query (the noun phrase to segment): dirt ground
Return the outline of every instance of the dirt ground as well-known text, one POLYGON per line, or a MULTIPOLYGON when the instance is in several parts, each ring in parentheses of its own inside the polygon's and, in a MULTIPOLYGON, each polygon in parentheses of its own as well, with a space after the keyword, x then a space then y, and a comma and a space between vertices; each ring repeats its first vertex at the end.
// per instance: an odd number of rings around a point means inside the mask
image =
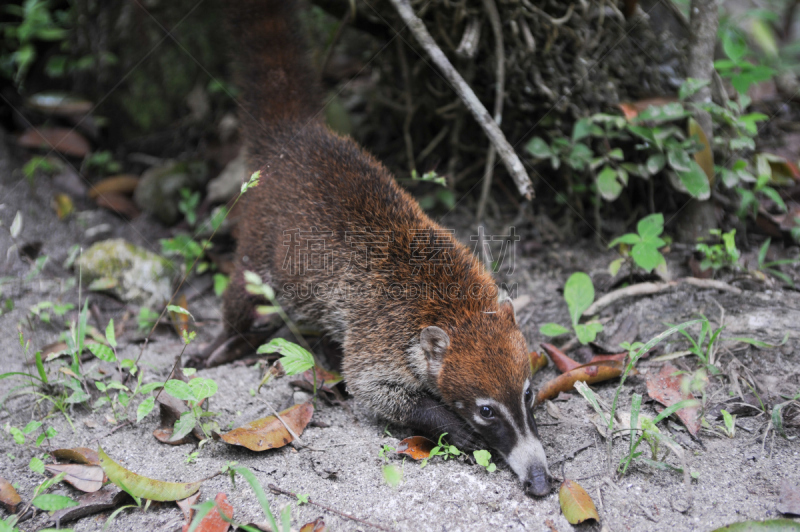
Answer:
MULTIPOLYGON (((344 408, 319 402, 312 425, 302 435, 307 446, 256 453, 211 441, 200 450, 196 462, 186 463, 194 445, 168 446, 151 436, 158 423, 155 413, 141 421, 117 428, 106 420, 107 407, 94 412, 78 406, 69 412, 72 428, 61 414, 51 414, 47 420, 59 432, 42 449, 100 445, 111 457, 139 474, 163 480, 190 481, 209 477, 230 460, 251 468, 261 483, 309 495, 313 501, 392 530, 448 531, 465 530, 573 530, 560 512, 557 491, 538 499, 525 496, 515 475, 503 465, 494 474, 460 460, 435 460, 426 467, 391 456, 390 461, 403 469, 403 481, 394 489, 382 479, 380 449, 412 434, 402 427, 388 426, 350 398, 344 408)), ((738 418, 734 439, 704 430, 694 441, 680 424, 670 421, 661 428, 687 449, 688 465, 697 478, 686 484, 681 474, 635 465, 623 478, 615 477, 608 467, 606 445, 589 419, 593 411, 582 397, 574 395, 549 412, 542 406, 535 412, 553 475, 576 479, 594 499, 601 521, 573 527, 580 530, 711 530, 736 521, 781 517, 776 508, 781 482, 800 485, 800 444, 765 431, 769 420, 765 414, 738 418)), ((103 211, 85 211, 60 222, 51 206, 52 184, 42 177, 33 187, 20 177, 5 145, 0 147, 0 220, 8 227, 18 209, 25 216, 21 242, 42 242, 41 254, 51 257, 43 273, 30 283, 21 280, 31 267, 13 255, 6 261, 9 233, 0 230, 0 275, 17 278, 3 286, 3 298, 13 299, 14 310, 0 316, 0 363, 3 372, 32 370, 24 364, 17 339, 21 329, 35 350, 56 340, 64 325, 59 319, 48 325, 28 320, 30 306, 44 300, 78 303, 77 287, 64 287, 73 273, 60 267, 73 243, 87 244, 86 230, 110 223, 112 236, 122 237, 155 251, 165 230, 143 216, 128 224, 103 211)), ((777 349, 757 349, 728 341, 719 352, 721 368, 737 367, 757 382, 759 395, 771 405, 780 393, 795 395, 800 389, 800 293, 753 282, 741 282, 742 295, 682 286, 656 296, 624 300, 602 311, 606 331, 599 340, 607 339, 626 321, 639 327, 636 339, 645 341, 667 328, 666 323, 679 323, 703 313, 715 324, 724 319, 724 337, 746 336, 777 343, 788 332, 789 340, 777 349)), ((518 258, 512 279, 532 301, 517 313, 531 349, 544 340, 537 330, 545 322, 568 323, 568 313, 559 290, 572 271, 587 271, 600 291, 609 289, 606 268, 614 253, 593 251, 591 243, 548 246, 518 258)), ((256 368, 235 364, 198 372, 217 381, 220 390, 210 403, 222 427, 236 426, 271 413, 265 404, 251 396, 261 377, 256 368)), ((43 450, 15 444, 5 429, 0 435, 0 476, 15 482, 24 501, 44 478, 28 469, 29 460, 43 450)), ((155 503, 145 512, 138 509, 123 511, 107 530, 179 530, 184 517, 174 503, 155 503)), ((234 488, 225 475, 203 482, 202 501, 225 491, 239 522, 261 522, 265 519, 252 491, 241 478, 234 488)), ((166 328, 151 339, 144 352, 145 382, 163 381, 182 343, 166 328)), ((330 530, 373 530, 370 526, 276 494, 269 494, 274 513, 291 503, 293 528, 322 516, 330 530)), ((33 418, 40 419, 49 407, 28 393, 7 398, 0 411, 0 425, 22 427, 33 418)), ((219 300, 206 289, 190 301, 190 309, 202 325, 198 341, 208 341, 220 330, 219 300)), ((260 394, 279 410, 303 398, 283 379, 272 380, 260 394)), ((623 388, 621 409, 628 409, 632 392, 646 394, 643 378, 662 364, 645 360, 639 365, 643 376, 631 379, 623 388)), ((120 339, 122 357, 136 358, 141 347, 134 313, 120 339)), ((126 306, 108 297, 92 293, 105 322, 113 317, 117 323, 125 321, 126 306)), ((707 390, 707 408, 731 397, 728 378, 711 378, 707 390)), ((100 530, 110 514, 105 512, 65 524, 79 531, 100 530)), ((25 531, 48 527, 48 515, 40 513, 20 526, 25 531)), ((659 347, 660 355, 686 348, 677 335, 659 347)), ((609 404, 617 381, 592 386, 609 404)), ((22 382, 16 378, 0 379, 0 398, 22 382)), ((679 368, 692 371, 698 366, 691 356, 672 361, 679 368)), ((619 438, 610 461, 617 462, 628 442, 619 438)), ((556 374, 550 366, 535 378, 537 386, 556 374)), ((671 269, 680 274, 680 256, 669 256, 671 269)), ((75 497, 80 493, 61 485, 53 491, 75 497)), ((654 405, 646 401, 643 411, 654 415, 654 405)), ((800 436, 798 428, 789 428, 789 437, 800 436)))

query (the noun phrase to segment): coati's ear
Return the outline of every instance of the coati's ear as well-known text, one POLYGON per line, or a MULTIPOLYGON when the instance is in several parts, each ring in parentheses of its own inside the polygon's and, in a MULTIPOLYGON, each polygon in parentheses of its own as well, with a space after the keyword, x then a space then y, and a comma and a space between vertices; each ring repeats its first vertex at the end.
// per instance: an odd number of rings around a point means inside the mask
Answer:
POLYGON ((499 303, 499 307, 498 314, 502 316, 510 318, 512 322, 516 323, 516 317, 514 308, 511 299, 505 299, 499 303))
POLYGON ((422 330, 420 337, 420 345, 428 363, 428 368, 429 372, 433 377, 437 376, 441 367, 442 360, 450 345, 450 339, 446 332, 440 328, 435 326, 429 326, 422 330))

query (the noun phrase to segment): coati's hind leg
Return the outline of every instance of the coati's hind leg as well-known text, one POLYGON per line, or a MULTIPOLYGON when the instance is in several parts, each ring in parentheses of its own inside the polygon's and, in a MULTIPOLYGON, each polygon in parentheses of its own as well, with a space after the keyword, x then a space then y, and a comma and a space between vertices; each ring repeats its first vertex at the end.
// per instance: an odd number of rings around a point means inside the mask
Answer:
POLYGON ((252 329, 255 318, 255 311, 256 305, 266 303, 263 299, 247 292, 243 275, 241 268, 237 268, 223 297, 223 331, 201 352, 190 358, 187 362, 187 367, 213 367, 233 361, 255 351, 259 345, 265 342, 281 326, 281 320, 276 316, 272 316, 264 326, 257 329, 252 329))

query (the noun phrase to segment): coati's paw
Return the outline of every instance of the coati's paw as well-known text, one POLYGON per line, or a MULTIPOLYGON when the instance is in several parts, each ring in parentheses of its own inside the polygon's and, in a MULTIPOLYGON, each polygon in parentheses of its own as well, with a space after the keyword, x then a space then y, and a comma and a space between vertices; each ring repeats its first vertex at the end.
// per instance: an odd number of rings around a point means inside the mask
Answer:
POLYGON ((481 438, 479 434, 474 431, 467 424, 460 427, 454 427, 450 429, 444 439, 464 452, 470 453, 475 450, 485 449, 489 448, 485 441, 481 438))

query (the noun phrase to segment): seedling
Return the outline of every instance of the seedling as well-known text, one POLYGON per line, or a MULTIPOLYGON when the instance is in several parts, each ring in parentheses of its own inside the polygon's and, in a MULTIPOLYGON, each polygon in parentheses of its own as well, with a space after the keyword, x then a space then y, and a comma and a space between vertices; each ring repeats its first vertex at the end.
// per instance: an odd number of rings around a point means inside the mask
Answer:
POLYGON ((439 438, 437 445, 431 449, 428 458, 423 459, 420 465, 421 469, 427 466, 429 460, 437 456, 441 456, 445 460, 457 457, 463 454, 456 446, 447 444, 448 443, 442 441, 444 437, 448 433, 442 433, 439 438))
POLYGON ((496 471, 496 464, 491 463, 491 453, 486 450, 477 450, 472 452, 475 459, 478 464, 486 469, 489 473, 496 471))
MULTIPOLYGON (((568 306, 573 328, 580 342, 585 345, 595 340, 597 334, 603 330, 603 325, 597 322, 580 323, 580 319, 585 310, 589 308, 593 302, 595 293, 591 278, 583 272, 577 272, 572 274, 565 284, 564 297, 568 306)), ((540 334, 553 337, 569 333, 569 329, 555 323, 548 323, 540 326, 540 334)))
POLYGON ((731 414, 727 411, 723 409, 721 413, 723 417, 724 427, 723 433, 730 438, 734 438, 735 434, 735 424, 736 416, 731 414))
POLYGON ((201 196, 199 191, 193 191, 187 188, 183 188, 179 190, 181 198, 180 197, 178 204, 178 210, 183 213, 188 224, 192 227, 194 227, 197 221, 197 208, 200 202, 201 196))
POLYGON ((758 270, 771 275, 779 279, 789 286, 794 287, 793 279, 788 275, 776 269, 774 267, 787 264, 796 264, 800 262, 800 258, 775 260, 767 262, 766 258, 771 242, 771 237, 766 240, 759 250, 758 259, 758 270))
MULTIPOLYGON (((619 245, 623 253, 627 253, 621 245, 631 246, 630 256, 636 265, 649 273, 661 264, 665 264, 665 260, 659 249, 665 246, 666 242, 661 238, 664 228, 664 221, 663 214, 658 213, 648 216, 639 221, 637 225, 637 233, 627 233, 615 239, 608 245, 609 249, 619 245)), ((609 267, 609 271, 615 276, 618 271, 625 257, 614 260, 609 267)))
POLYGON ((727 233, 723 233, 718 229, 711 229, 709 234, 722 241, 710 245, 703 242, 697 244, 695 249, 702 253, 704 257, 700 264, 701 270, 713 269, 715 272, 724 268, 737 269, 740 256, 740 251, 736 248, 735 239, 736 230, 734 229, 727 233))

